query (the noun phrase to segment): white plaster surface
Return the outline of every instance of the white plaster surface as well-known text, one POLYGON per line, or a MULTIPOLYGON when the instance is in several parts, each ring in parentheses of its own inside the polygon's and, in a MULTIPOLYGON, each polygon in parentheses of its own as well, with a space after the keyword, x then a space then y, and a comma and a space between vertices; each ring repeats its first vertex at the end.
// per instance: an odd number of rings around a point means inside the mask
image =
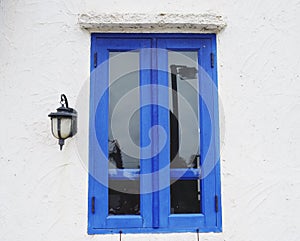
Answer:
MULTIPOLYGON (((100 241, 119 240, 118 235, 87 235, 87 173, 86 169, 88 121, 90 33, 79 27, 78 16, 83 13, 145 13, 154 14, 167 13, 194 14, 213 13, 223 17, 228 26, 218 36, 218 64, 220 100, 224 108, 224 118, 221 123, 222 130, 225 134, 221 149, 223 224, 223 233, 200 234, 200 241, 300 241, 300 147, 300 81, 299 74, 300 66, 299 43, 300 1, 248 0, 243 1, 229 0, 164 0, 140 1, 52 0, 0 0, 0 169, 0 241, 7 241, 84 241, 95 240, 100 241), (65 93, 69 98, 70 106, 77 108, 79 115, 79 131, 77 136, 66 143, 61 153, 56 141, 51 135, 47 114, 57 108, 60 93, 65 93)), ((182 241, 197 240, 196 233, 182 234, 154 234, 123 235, 122 240, 140 241, 169 240, 182 241)))

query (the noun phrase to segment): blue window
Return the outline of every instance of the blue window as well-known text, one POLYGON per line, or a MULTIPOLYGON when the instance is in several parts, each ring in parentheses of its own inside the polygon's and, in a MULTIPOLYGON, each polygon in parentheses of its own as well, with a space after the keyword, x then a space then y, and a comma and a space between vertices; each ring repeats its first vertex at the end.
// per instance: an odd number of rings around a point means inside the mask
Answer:
POLYGON ((218 103, 216 59, 216 39, 214 34, 92 34, 91 55, 90 122, 88 223, 88 234, 112 233, 179 232, 218 232, 222 231, 221 214, 219 144, 218 103))

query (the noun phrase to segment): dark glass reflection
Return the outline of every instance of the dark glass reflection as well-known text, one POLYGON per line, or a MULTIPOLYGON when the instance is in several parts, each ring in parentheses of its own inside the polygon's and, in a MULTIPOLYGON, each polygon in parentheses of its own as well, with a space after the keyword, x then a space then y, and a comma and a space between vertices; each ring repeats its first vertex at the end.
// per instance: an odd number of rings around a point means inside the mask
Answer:
POLYGON ((171 193, 171 213, 173 214, 194 213, 199 213, 201 212, 200 201, 200 188, 199 181, 197 180, 178 180, 172 184, 171 185, 170 189, 171 193))
POLYGON ((139 193, 139 189, 140 183, 139 181, 109 180, 109 215, 126 215, 124 214, 139 215, 140 213, 140 195, 138 194, 132 194, 135 193, 139 193))
POLYGON ((192 160, 193 162, 193 156, 199 155, 200 135, 199 122, 199 93, 198 95, 199 88, 197 72, 197 68, 198 56, 197 51, 188 51, 180 52, 168 51, 168 58, 170 70, 169 81, 170 90, 169 95, 170 117, 171 161, 171 168, 188 168, 193 167, 192 160))
MULTIPOLYGON (((169 95, 170 111, 170 162, 171 171, 177 169, 200 168, 200 163, 199 162, 200 158, 199 151, 200 139, 199 116, 198 118, 199 108, 199 96, 198 92, 199 88, 197 74, 197 68, 198 58, 197 51, 177 52, 168 51, 168 57, 170 72, 169 85, 171 90, 169 95)), ((184 213, 200 213, 200 190, 199 179, 192 180, 171 180, 170 194, 171 196, 171 213, 175 214, 184 213)))

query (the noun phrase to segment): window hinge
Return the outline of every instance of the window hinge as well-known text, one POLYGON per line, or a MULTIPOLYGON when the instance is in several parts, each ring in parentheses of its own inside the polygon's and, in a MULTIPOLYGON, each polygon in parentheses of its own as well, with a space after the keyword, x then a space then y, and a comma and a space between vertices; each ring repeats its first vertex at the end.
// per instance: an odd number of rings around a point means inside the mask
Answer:
POLYGON ((91 200, 91 211, 93 215, 95 212, 95 197, 93 196, 91 200))
POLYGON ((211 68, 214 68, 214 54, 212 53, 210 54, 211 62, 211 68))
POLYGON ((97 66, 97 52, 95 52, 94 55, 94 68, 98 67, 97 66))
POLYGON ((218 196, 216 194, 215 196, 215 212, 218 212, 219 210, 218 196))

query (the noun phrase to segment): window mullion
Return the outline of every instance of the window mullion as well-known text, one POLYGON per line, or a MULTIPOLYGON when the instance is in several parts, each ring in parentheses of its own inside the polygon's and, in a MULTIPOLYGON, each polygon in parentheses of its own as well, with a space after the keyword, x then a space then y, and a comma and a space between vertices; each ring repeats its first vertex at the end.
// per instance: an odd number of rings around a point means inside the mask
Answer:
POLYGON ((160 135, 161 140, 158 141, 163 147, 160 152, 158 156, 159 164, 159 202, 159 225, 163 228, 169 226, 168 218, 170 214, 170 172, 169 170, 170 158, 169 119, 169 100, 168 77, 168 58, 166 48, 166 40, 162 39, 158 39, 157 44, 157 51, 156 55, 157 61, 157 83, 159 87, 158 90, 158 104, 160 107, 158 113, 158 123, 161 128, 165 131, 165 137, 164 134, 160 135), (164 135, 165 141, 163 144, 162 141, 164 135))
POLYGON ((141 208, 141 214, 143 218, 143 227, 152 227, 152 222, 153 218, 152 209, 153 198, 152 193, 152 160, 150 155, 149 157, 149 149, 145 149, 145 147, 151 145, 151 142, 149 145, 149 131, 151 128, 152 122, 150 117, 151 115, 151 109, 148 105, 151 100, 151 93, 149 87, 151 83, 151 58, 150 41, 147 41, 146 46, 144 44, 141 50, 140 55, 140 116, 141 124, 140 124, 141 142, 140 164, 141 164, 140 172, 141 208))

